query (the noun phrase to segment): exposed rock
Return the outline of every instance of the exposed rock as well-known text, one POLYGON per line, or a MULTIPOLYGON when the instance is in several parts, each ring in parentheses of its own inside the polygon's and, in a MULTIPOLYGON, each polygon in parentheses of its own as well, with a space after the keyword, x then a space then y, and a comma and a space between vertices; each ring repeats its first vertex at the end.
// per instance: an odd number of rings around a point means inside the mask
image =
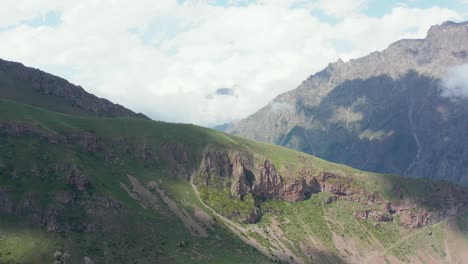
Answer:
POLYGON ((373 210, 367 210, 355 212, 354 211, 353 216, 359 219, 369 219, 369 218, 379 222, 388 222, 393 221, 393 217, 390 215, 379 210, 371 209, 373 210))
POLYGON ((67 184, 74 186, 77 190, 82 191, 83 191, 86 189, 86 185, 89 184, 88 178, 82 174, 80 170, 76 168, 73 168, 71 171, 69 176, 67 180, 67 184))
POLYGON ((85 150, 88 152, 96 152, 98 149, 97 138, 95 134, 90 132, 85 132, 84 134, 84 138, 83 142, 85 150))
POLYGON ((468 129, 468 98, 448 98, 441 93, 445 88, 442 81, 450 67, 468 63, 468 22, 461 23, 447 23, 431 27, 425 39, 397 41, 382 52, 374 52, 364 57, 346 62, 339 60, 303 81, 298 88, 280 95, 269 104, 250 117, 230 125, 226 132, 257 140, 269 142, 293 148, 333 162, 343 163, 362 170, 447 180, 468 186, 468 138, 465 133, 468 129))
POLYGON ((259 167, 260 173, 258 178, 256 177, 254 185, 252 189, 252 193, 257 197, 264 199, 278 198, 278 194, 279 195, 283 188, 283 180, 274 166, 268 159, 259 167))
POLYGON ((8 122, 0 122, 0 133, 13 136, 34 136, 38 137, 42 140, 52 144, 57 144, 66 142, 65 138, 61 136, 49 133, 32 125, 24 123, 8 122))
POLYGON ((293 181, 293 182, 285 184, 283 188, 283 194, 282 198, 287 201, 294 202, 301 201, 305 199, 306 198, 306 194, 308 193, 310 189, 306 184, 305 180, 303 179, 297 180, 297 179, 293 181))
POLYGON ((232 174, 232 164, 230 159, 227 153, 223 151, 223 152, 212 151, 208 151, 203 154, 202 162, 199 169, 199 173, 204 174, 207 176, 205 185, 208 185, 208 180, 213 176, 230 177, 232 174))
POLYGON ((143 143, 138 145, 136 150, 137 154, 136 153, 137 157, 145 162, 145 164, 150 165, 155 163, 158 161, 158 157, 155 154, 151 146, 152 145, 150 145, 146 143, 143 143))
POLYGON ((96 152, 102 148, 98 142, 98 138, 97 138, 96 134, 90 131, 85 131, 77 130, 67 135, 67 141, 71 143, 73 143, 81 145, 86 152, 96 152))
MULTIPOLYGON (((396 185, 393 190, 398 200, 390 203, 376 193, 370 193, 358 188, 350 177, 329 172, 321 172, 315 175, 304 169, 300 170, 295 178, 286 182, 270 161, 266 160, 257 167, 257 176, 250 169, 249 157, 244 157, 239 153, 228 153, 216 151, 205 151, 200 167, 199 173, 207 175, 227 177, 231 179, 232 183, 230 191, 232 196, 241 198, 250 192, 257 202, 257 207, 248 215, 241 215, 238 210, 231 213, 230 218, 237 218, 246 223, 254 223, 261 217, 262 213, 260 209, 262 201, 269 199, 279 199, 291 202, 302 201, 314 193, 327 192, 334 195, 322 203, 329 204, 339 199, 352 202, 358 202, 372 209, 352 212, 356 218, 365 220, 369 219, 379 222, 390 222, 398 215, 400 220, 399 224, 408 228, 416 228, 438 222, 448 217, 456 215, 468 207, 466 200, 468 193, 464 190, 455 186, 440 188, 438 193, 433 194, 438 197, 437 201, 440 208, 432 211, 424 209, 428 201, 420 200, 418 201, 403 197, 400 187, 396 185)), ((205 185, 209 185, 210 181, 206 179, 205 185)))
POLYGON ((251 192, 252 190, 255 179, 255 177, 251 170, 247 166, 245 162, 238 153, 234 158, 232 165, 229 166, 232 167, 232 174, 233 182, 231 186, 231 195, 241 198, 246 194, 251 192))
POLYGON ((247 215, 239 215, 242 222, 246 224, 252 224, 257 222, 260 218, 262 214, 260 209, 256 207, 247 215))

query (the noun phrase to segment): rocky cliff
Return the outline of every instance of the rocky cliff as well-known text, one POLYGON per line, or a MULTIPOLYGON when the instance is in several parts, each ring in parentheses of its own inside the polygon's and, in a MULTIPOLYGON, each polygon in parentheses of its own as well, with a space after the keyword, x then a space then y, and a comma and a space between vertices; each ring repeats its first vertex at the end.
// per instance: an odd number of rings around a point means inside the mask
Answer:
POLYGON ((229 196, 242 199, 249 194, 254 198, 255 204, 249 214, 241 215, 227 212, 226 216, 233 218, 239 217, 243 223, 256 223, 262 215, 262 202, 269 200, 280 200, 290 202, 300 202, 316 194, 323 192, 331 194, 326 203, 332 203, 338 200, 358 203, 369 209, 351 212, 356 218, 365 220, 369 219, 379 222, 388 222, 398 218, 398 224, 408 228, 416 228, 439 222, 458 215, 468 208, 468 190, 456 186, 443 184, 428 196, 413 197, 402 192, 400 184, 394 184, 391 191, 385 197, 377 192, 372 193, 350 176, 345 174, 322 171, 318 173, 314 173, 304 167, 300 170, 287 172, 290 176, 286 179, 282 177, 270 160, 265 160, 259 164, 254 165, 254 158, 247 153, 219 151, 204 151, 203 158, 198 173, 198 183, 209 188, 225 188, 230 190, 229 196), (216 184, 220 179, 224 183, 220 185, 216 184))
POLYGON ((323 70, 309 77, 296 89, 278 96, 269 104, 251 116, 230 126, 226 131, 235 134, 258 140, 279 144, 336 162, 343 163, 363 170, 437 179, 443 179, 462 184, 468 184, 467 148, 468 140, 465 134, 468 129, 468 99, 461 96, 448 96, 443 80, 452 67, 468 64, 468 22, 462 23, 447 22, 443 24, 431 27, 425 39, 409 40, 400 40, 381 52, 375 52, 365 57, 345 62, 341 60, 331 64, 323 70))

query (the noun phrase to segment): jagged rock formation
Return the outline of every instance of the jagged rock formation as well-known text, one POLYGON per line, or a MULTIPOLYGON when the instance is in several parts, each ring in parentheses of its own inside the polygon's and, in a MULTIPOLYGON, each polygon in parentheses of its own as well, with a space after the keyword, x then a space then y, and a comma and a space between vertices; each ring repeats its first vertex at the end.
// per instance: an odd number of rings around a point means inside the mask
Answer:
POLYGON ((241 199, 247 194, 251 194, 255 201, 255 206, 247 217, 234 213, 226 215, 231 218, 240 218, 243 223, 254 223, 262 216, 261 203, 266 200, 273 199, 291 202, 300 202, 313 195, 322 192, 327 192, 334 195, 326 203, 331 203, 338 200, 342 200, 360 203, 373 209, 352 212, 357 219, 370 219, 380 222, 386 222, 393 221, 395 217, 399 215, 399 224, 408 228, 418 228, 430 224, 436 223, 459 214, 468 208, 468 192, 464 189, 453 186, 441 188, 431 195, 438 199, 405 197, 398 186, 392 192, 396 198, 392 200, 386 199, 377 193, 370 193, 348 176, 329 172, 322 172, 315 174, 305 169, 300 170, 292 179, 284 179, 279 173, 270 160, 266 160, 255 168, 252 157, 245 153, 233 152, 212 151, 208 150, 204 152, 202 161, 198 172, 204 180, 203 185, 214 188, 220 188, 213 185, 211 180, 215 177, 229 179, 231 184, 230 192, 232 197, 237 197, 241 199), (425 208, 424 204, 432 209, 425 208))
POLYGON ((121 105, 115 104, 105 99, 99 98, 94 95, 87 92, 80 86, 76 86, 61 78, 44 72, 37 69, 27 67, 19 63, 7 61, 0 59, 0 98, 12 100, 41 107, 55 111, 70 114, 104 117, 124 117, 129 118, 150 119, 141 113, 135 113, 121 105))
POLYGON ((258 140, 284 145, 334 162, 343 163, 362 170, 448 180, 457 183, 468 184, 467 148, 468 142, 466 135, 468 128, 468 98, 451 98, 443 95, 443 85, 441 81, 449 67, 468 63, 468 22, 460 23, 447 22, 441 25, 431 27, 425 39, 398 41, 382 52, 375 52, 365 57, 347 62, 340 60, 331 64, 322 71, 309 77, 296 89, 278 96, 269 104, 250 117, 231 125, 226 131, 235 134, 258 140))

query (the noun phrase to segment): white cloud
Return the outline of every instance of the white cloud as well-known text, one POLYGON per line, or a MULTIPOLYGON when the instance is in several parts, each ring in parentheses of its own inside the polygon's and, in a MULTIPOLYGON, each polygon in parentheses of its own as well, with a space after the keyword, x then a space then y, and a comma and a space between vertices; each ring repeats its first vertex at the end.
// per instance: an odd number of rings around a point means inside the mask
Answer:
POLYGON ((343 17, 351 15, 359 12, 366 8, 369 0, 320 0, 317 5, 325 14, 338 17, 343 17))
POLYGON ((18 24, 22 22, 36 18, 39 16, 43 16, 49 11, 59 10, 61 8, 63 1, 57 0, 50 0, 46 1, 40 0, 23 0, 11 1, 7 0, 5 1, 1 1, 0 16, 0 29, 10 27, 18 24))
POLYGON ((293 5, 304 0, 261 0, 256 3, 232 2, 232 6, 213 6, 207 1, 186 1, 180 4, 175 0, 168 0, 114 1, 106 0, 60 1, 56 3, 40 5, 38 1, 30 8, 22 2, 17 6, 24 6, 24 10, 13 9, 8 15, 3 6, 14 7, 18 1, 3 0, 1 12, 3 25, 10 26, 56 9, 61 15, 61 24, 54 27, 32 27, 24 24, 8 30, 0 30, 0 57, 43 69, 66 78, 93 93, 124 105, 136 111, 141 111, 156 119, 178 122, 188 122, 205 125, 218 124, 245 117, 265 105, 278 94, 295 88, 303 79, 341 57, 345 59, 364 55, 375 50, 381 50, 397 39, 423 37, 430 25, 450 19, 460 19, 460 14, 443 8, 415 9, 404 7, 395 8, 383 17, 372 18, 360 13, 362 6, 349 4, 354 15, 343 17, 337 24, 329 24, 312 15, 311 8, 318 8, 313 5, 293 5), (217 96, 211 100, 208 95, 220 88, 236 86, 236 96, 217 96), (8 16, 8 23, 4 22, 3 15, 8 16))
POLYGON ((468 64, 465 64, 453 67, 448 70, 446 75, 442 81, 442 95, 448 97, 455 97, 468 98, 468 64))

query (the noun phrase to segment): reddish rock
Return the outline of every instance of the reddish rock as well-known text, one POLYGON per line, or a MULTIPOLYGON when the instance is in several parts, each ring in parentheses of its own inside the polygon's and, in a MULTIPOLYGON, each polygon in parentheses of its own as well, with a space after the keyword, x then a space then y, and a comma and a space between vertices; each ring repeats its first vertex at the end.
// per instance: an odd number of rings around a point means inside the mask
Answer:
POLYGON ((252 192, 254 195, 263 199, 280 198, 280 193, 282 193, 283 185, 283 180, 274 166, 268 159, 259 167, 260 171, 260 174, 258 178, 256 176, 255 182, 252 188, 252 192))
MULTIPOLYGON (((400 220, 399 224, 409 228, 417 228, 429 224, 435 223, 457 214, 464 208, 468 207, 466 200, 468 194, 458 187, 443 187, 434 195, 438 197, 437 201, 444 201, 439 210, 429 211, 423 205, 431 201, 418 201, 403 197, 401 189, 397 186, 393 188, 397 201, 390 203, 377 193, 369 193, 362 189, 357 188, 352 178, 328 172, 321 172, 317 176, 304 169, 299 171, 297 179, 285 181, 270 161, 266 159, 257 169, 258 173, 254 175, 251 169, 250 157, 245 158, 239 152, 231 156, 224 152, 213 151, 204 153, 199 172, 208 176, 204 184, 209 185, 209 178, 213 175, 231 178, 231 195, 241 198, 248 193, 252 194, 258 205, 265 199, 279 199, 291 202, 296 202, 304 200, 309 196, 321 192, 327 192, 335 194, 323 203, 327 204, 336 201, 337 199, 360 203, 373 209, 354 212, 355 217, 361 219, 370 219, 380 222, 394 221, 395 216, 399 216, 400 220)), ((259 214, 255 214, 257 218, 241 216, 247 223, 259 218, 259 214)))
POLYGON ((67 184, 74 186, 77 190, 82 191, 83 191, 86 189, 86 185, 89 183, 88 178, 81 173, 78 169, 74 168, 73 168, 67 180, 67 184))
POLYGON ((304 179, 300 180, 297 179, 292 182, 285 184, 282 191, 283 192, 282 197, 283 200, 291 202, 303 201, 305 199, 306 195, 307 187, 304 179))

